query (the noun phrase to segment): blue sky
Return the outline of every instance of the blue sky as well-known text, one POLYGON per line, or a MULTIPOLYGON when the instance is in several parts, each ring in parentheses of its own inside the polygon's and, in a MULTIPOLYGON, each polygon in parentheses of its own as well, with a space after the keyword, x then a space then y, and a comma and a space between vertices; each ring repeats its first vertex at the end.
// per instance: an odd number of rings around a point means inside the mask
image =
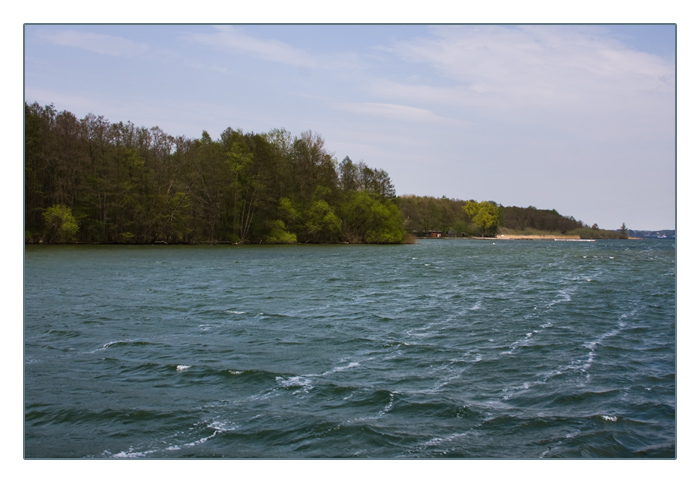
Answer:
POLYGON ((307 129, 321 134, 339 162, 346 156, 389 172, 398 193, 494 201, 502 204, 550 209, 603 228, 662 229, 675 229, 676 160, 675 145, 675 25, 666 25, 230 25, 26 25, 24 30, 24 89, 27 102, 52 103, 81 117, 91 112, 114 122, 129 120, 139 126, 159 126, 169 134, 198 138, 205 129, 215 138, 227 127, 260 133, 282 127, 297 136, 307 129))

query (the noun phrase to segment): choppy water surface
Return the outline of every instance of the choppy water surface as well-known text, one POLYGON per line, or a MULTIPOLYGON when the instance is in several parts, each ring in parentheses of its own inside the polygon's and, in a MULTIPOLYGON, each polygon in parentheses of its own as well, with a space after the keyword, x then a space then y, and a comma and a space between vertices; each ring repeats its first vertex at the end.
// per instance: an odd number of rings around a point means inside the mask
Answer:
POLYGON ((577 458, 676 457, 675 298, 675 245, 668 241, 610 241, 584 242, 425 240, 410 246, 232 246, 202 247, 27 246, 25 252, 25 375, 25 456, 29 458, 339 458, 577 458))

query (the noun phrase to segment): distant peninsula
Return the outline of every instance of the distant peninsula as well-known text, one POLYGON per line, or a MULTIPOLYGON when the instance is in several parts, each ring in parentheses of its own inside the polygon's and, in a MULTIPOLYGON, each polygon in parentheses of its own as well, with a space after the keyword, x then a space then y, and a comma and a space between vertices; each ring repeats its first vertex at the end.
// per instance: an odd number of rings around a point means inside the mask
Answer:
POLYGON ((676 230, 633 230, 629 229, 628 232, 630 238, 645 239, 664 239, 675 240, 676 234, 676 230))
POLYGON ((636 233, 622 225, 619 230, 603 230, 552 210, 503 206, 493 201, 462 200, 410 195, 397 196, 388 172, 345 157, 340 163, 325 147, 323 137, 310 131, 295 136, 281 128, 257 134, 228 128, 215 140, 205 130, 197 140, 167 134, 157 127, 137 127, 130 122, 110 122, 91 113, 81 119, 67 111, 58 111, 53 105, 25 104, 25 243, 215 244, 366 243, 390 244, 407 243, 418 237, 560 237, 591 239, 634 237, 636 233))

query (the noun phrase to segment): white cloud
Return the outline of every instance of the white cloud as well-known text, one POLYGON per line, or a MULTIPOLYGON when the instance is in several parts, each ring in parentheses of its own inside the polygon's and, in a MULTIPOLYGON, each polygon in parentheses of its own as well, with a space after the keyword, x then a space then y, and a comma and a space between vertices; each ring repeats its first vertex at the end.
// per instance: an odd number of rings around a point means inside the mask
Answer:
POLYGON ((218 26, 212 34, 194 33, 187 37, 191 40, 205 45, 216 46, 241 53, 249 54, 264 60, 306 68, 315 68, 317 64, 313 57, 302 50, 273 39, 262 39, 248 35, 239 28, 228 26, 218 26))
POLYGON ((62 30, 60 31, 38 31, 37 36, 54 44, 59 45, 78 48, 102 54, 115 56, 132 57, 144 53, 150 48, 146 43, 138 42, 116 36, 71 30, 62 30))
MULTIPOLYGON (((413 96, 425 96, 426 100, 435 101, 440 98, 465 105, 485 105, 493 109, 514 110, 521 108, 560 109, 564 107, 587 110, 611 106, 635 106, 641 100, 652 102, 656 98, 665 102, 673 98, 675 78, 673 63, 656 56, 632 50, 612 38, 601 27, 541 26, 508 27, 504 26, 445 26, 432 29, 432 37, 396 43, 387 50, 405 61, 429 66, 444 79, 452 82, 452 87, 442 88, 419 86, 404 86, 403 90, 413 96)), ((397 94, 403 93, 396 85, 390 87, 397 94)))
POLYGON ((438 116, 429 110, 425 109, 402 105, 386 103, 372 103, 366 102, 364 103, 340 103, 335 106, 338 108, 347 111, 366 115, 383 117, 398 120, 412 122, 448 122, 453 123, 462 121, 457 121, 438 116))

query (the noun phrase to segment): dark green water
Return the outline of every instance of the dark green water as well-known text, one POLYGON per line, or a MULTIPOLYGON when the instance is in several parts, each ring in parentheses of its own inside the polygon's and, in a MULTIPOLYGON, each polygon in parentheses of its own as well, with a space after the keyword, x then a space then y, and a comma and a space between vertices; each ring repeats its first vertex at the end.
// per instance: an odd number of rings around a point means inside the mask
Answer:
POLYGON ((584 242, 426 240, 411 246, 231 246, 203 247, 26 246, 24 271, 25 457, 30 458, 525 458, 673 458, 676 454, 676 271, 674 242, 630 240, 584 242))

